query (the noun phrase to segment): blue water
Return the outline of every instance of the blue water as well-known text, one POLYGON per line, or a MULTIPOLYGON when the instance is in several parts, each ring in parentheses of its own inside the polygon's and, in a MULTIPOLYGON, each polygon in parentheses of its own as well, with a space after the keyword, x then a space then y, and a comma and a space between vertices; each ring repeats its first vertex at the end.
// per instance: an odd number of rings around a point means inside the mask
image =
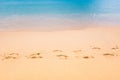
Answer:
POLYGON ((42 29, 53 29, 54 27, 55 31, 57 29, 71 29, 85 27, 90 24, 95 24, 99 22, 101 23, 99 24, 107 24, 111 25, 112 24, 117 25, 119 24, 120 26, 120 0, 0 0, 0 31, 11 30, 17 30, 32 29, 34 28, 35 30, 42 29))
POLYGON ((120 0, 0 0, 0 15, 34 15, 38 14, 36 15, 47 14, 91 14, 96 13, 94 14, 105 13, 110 13, 114 14, 116 13, 120 13, 120 0))

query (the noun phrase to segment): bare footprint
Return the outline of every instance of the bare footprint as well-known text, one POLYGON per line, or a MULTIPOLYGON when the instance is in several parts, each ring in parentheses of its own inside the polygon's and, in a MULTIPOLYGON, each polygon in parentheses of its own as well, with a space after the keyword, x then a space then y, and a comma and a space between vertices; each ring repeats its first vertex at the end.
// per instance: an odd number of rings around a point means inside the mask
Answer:
POLYGON ((17 53, 12 53, 8 54, 4 54, 2 60, 14 59, 18 59, 19 58, 19 54, 17 53))
POLYGON ((81 50, 75 50, 72 52, 77 53, 79 53, 83 51, 81 50))
POLYGON ((116 56, 114 54, 110 53, 107 53, 103 54, 103 56, 116 56))
POLYGON ((116 46, 110 49, 114 50, 118 50, 119 48, 120 47, 116 46))
POLYGON ((61 55, 55 55, 61 59, 65 59, 65 60, 69 58, 67 57, 69 56, 65 55, 59 54, 61 55))
POLYGON ((64 52, 61 50, 53 50, 53 52, 64 52))
POLYGON ((91 49, 100 50, 102 49, 99 47, 94 47, 91 49))
POLYGON ((32 59, 43 58, 41 55, 41 53, 35 53, 30 55, 25 57, 32 59))
POLYGON ((91 56, 85 56, 82 58, 87 59, 91 59, 95 57, 91 56))

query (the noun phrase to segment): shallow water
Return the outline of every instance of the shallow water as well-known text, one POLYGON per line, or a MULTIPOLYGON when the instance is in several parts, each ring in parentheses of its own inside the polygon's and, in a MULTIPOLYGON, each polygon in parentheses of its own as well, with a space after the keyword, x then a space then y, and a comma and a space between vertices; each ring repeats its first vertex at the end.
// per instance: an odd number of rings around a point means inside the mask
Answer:
POLYGON ((120 26, 119 21, 120 23, 120 1, 118 0, 77 0, 59 0, 61 1, 55 0, 46 0, 42 1, 34 0, 27 1, 29 0, 19 0, 21 1, 15 0, 4 0, 0 1, 0 31, 25 31, 31 30, 36 31, 40 31, 59 30, 66 30, 79 29, 89 27, 95 27, 99 26, 102 27, 102 25, 110 26, 111 25, 116 26, 120 26), (90 24, 92 25, 89 25, 90 24))

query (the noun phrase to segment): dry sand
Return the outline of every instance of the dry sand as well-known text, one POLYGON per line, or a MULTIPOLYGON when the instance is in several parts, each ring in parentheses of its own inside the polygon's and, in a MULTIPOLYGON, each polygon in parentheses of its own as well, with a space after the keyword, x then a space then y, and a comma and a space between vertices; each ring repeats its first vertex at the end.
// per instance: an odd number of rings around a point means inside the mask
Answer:
POLYGON ((119 63, 120 57, 120 27, 97 27, 99 28, 92 27, 94 28, 89 28, 78 30, 59 31, 39 32, 0 32, 0 80, 120 80, 120 61, 119 63))

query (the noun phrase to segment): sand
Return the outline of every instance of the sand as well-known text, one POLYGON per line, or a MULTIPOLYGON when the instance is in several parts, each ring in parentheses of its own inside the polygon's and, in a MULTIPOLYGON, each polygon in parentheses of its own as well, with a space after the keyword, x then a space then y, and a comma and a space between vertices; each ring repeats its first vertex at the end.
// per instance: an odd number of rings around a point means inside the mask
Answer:
POLYGON ((39 32, 29 31, 9 32, 0 32, 0 80, 120 80, 120 61, 119 63, 120 57, 120 36, 119 38, 120 32, 120 27, 91 27, 93 28, 88 28, 76 30, 72 30, 52 31, 47 31, 39 32))

